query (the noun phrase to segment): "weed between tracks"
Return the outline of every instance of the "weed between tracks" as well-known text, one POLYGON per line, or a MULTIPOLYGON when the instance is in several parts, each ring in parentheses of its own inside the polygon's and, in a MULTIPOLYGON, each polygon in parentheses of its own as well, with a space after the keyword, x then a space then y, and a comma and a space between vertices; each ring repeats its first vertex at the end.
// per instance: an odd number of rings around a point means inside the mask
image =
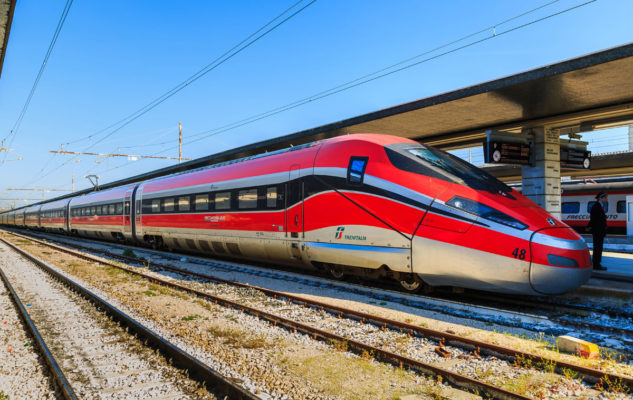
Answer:
POLYGON ((543 389, 544 384, 540 381, 538 376, 534 373, 530 373, 528 374, 522 375, 514 379, 510 382, 508 382, 507 389, 516 393, 538 399, 544 399, 545 393, 548 393, 543 389))
POLYGON ((298 375, 317 383, 317 385, 323 387, 325 392, 334 397, 354 400, 381 399, 397 400, 413 395, 418 395, 427 398, 432 393, 436 393, 435 399, 442 399, 447 398, 442 385, 437 385, 437 381, 418 377, 413 388, 406 388, 399 386, 402 381, 411 379, 411 373, 404 369, 394 368, 390 365, 372 360, 358 358, 345 353, 329 353, 318 356, 310 355, 298 358, 285 352, 278 354, 281 364, 287 366, 298 375))
POLYGON ((212 326, 207 330, 214 336, 223 339, 225 344, 238 348, 251 349, 268 349, 276 347, 275 344, 267 342, 267 338, 264 334, 260 334, 252 336, 239 329, 216 326, 212 326))
POLYGON ((594 386, 597 390, 601 391, 605 391, 614 393, 627 394, 631 391, 629 389, 620 377, 612 380, 605 376, 605 377, 600 379, 594 386))
POLYGON ((328 344, 333 347, 336 351, 344 352, 348 351, 348 342, 346 341, 341 341, 334 339, 328 339, 328 344))
POLYGON ((446 398, 443 394, 443 392, 440 385, 438 384, 441 384, 441 379, 437 379, 437 384, 429 383, 426 384, 424 389, 424 393, 434 400, 442 400, 446 398))
POLYGON ((128 248, 127 248, 123 251, 122 255, 126 257, 135 258, 137 258, 136 254, 134 253, 132 249, 128 248))

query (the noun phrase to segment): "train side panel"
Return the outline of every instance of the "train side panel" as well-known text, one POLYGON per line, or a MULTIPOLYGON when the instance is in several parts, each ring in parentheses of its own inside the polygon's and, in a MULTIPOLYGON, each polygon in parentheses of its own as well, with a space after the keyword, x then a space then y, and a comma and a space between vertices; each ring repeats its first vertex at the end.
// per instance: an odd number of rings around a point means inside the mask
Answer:
POLYGON ((46 203, 40 208, 40 222, 41 228, 48 231, 65 232, 67 231, 67 206, 71 199, 64 199, 62 200, 46 203))
POLYGON ((129 191, 133 189, 135 185, 127 185, 125 186, 91 193, 71 200, 69 210, 69 228, 70 232, 78 235, 109 240, 114 240, 121 241, 125 240, 126 227, 130 226, 129 210, 131 206, 126 196, 129 191))
POLYGON ((296 242, 301 241, 303 234, 303 203, 298 182, 311 173, 318 144, 242 163, 231 164, 175 176, 157 179, 143 184, 136 194, 141 203, 141 210, 136 229, 137 236, 147 243, 163 243, 169 247, 210 254, 267 261, 274 261, 292 265, 304 265, 304 259, 293 251, 299 248, 296 242))
POLYGON ((412 274, 411 251, 411 238, 425 211, 406 201, 406 189, 393 182, 398 180, 385 154, 384 145, 394 142, 392 137, 372 137, 370 141, 366 135, 355 135, 354 138, 345 137, 333 139, 324 144, 316 159, 313 177, 306 180, 305 220, 305 257, 312 263, 363 268, 371 271, 383 268, 390 273, 412 274))

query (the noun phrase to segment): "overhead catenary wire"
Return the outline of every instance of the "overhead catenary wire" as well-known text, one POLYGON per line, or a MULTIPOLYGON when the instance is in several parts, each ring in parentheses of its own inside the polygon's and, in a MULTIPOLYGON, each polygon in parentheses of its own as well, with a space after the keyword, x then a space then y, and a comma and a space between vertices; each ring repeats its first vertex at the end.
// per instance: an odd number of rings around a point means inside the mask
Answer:
MULTIPOLYGON (((287 111, 306 104, 356 87, 419 65, 442 57, 518 30, 574 10, 597 1, 598 0, 590 0, 585 2, 511 28, 503 31, 494 31, 490 35, 480 39, 469 42, 463 45, 423 59, 387 72, 383 72, 390 69, 394 66, 400 66, 403 62, 398 63, 371 74, 365 75, 365 78, 359 78, 347 83, 291 103, 218 128, 211 129, 192 136, 197 138, 185 142, 185 144, 191 144, 208 138, 283 112, 287 111)), ((497 27, 556 2, 554 1, 491 26, 497 27)), ((490 29, 490 27, 436 48, 441 49, 452 44, 459 42, 490 29)), ((423 55, 429 54, 429 51, 417 56, 406 60, 416 59, 423 55)), ((165 152, 174 149, 172 148, 164 149, 165 152)))
MULTIPOLYGON (((241 52, 273 31, 300 13, 308 7, 316 2, 316 0, 312 0, 298 9, 297 8, 305 0, 299 0, 274 18, 258 29, 220 56, 181 83, 128 116, 93 134, 83 138, 73 141, 66 142, 66 144, 78 143, 86 139, 90 139, 94 136, 116 126, 118 126, 115 130, 109 133, 98 141, 92 144, 83 151, 86 151, 108 138, 128 124, 160 104, 200 78, 241 52), (296 10, 285 18, 279 21, 283 16, 291 12, 294 8, 296 10)), ((52 174, 68 163, 64 162, 51 170, 40 177, 40 180, 52 174)))
POLYGON ((88 150, 100 143, 143 115, 150 111, 188 86, 226 62, 264 37, 300 13, 318 0, 312 0, 298 9, 291 13, 293 9, 297 8, 305 0, 299 0, 281 13, 231 48, 198 71, 180 83, 147 104, 122 119, 99 131, 93 134, 78 140, 68 143, 75 143, 86 139, 90 139, 113 128, 115 128, 103 137, 88 146, 85 150, 88 150), (274 23, 289 13, 291 14, 276 23, 274 23))
MULTIPOLYGON (((8 135, 3 139, 5 140, 10 139, 8 148, 12 146, 13 142, 19 131, 20 126, 25 116, 35 92, 50 58, 54 47, 59 37, 59 35, 69 13, 73 0, 67 0, 50 43, 35 80, 19 116, 13 125, 8 135)), ((2 164, 4 164, 6 157, 6 153, 3 158, 2 164)))
MULTIPOLYGON (((528 15, 556 3, 561 0, 554 0, 540 6, 499 22, 436 47, 419 54, 360 77, 326 90, 317 93, 307 97, 262 113, 228 124, 218 128, 197 133, 189 136, 190 139, 212 132, 225 129, 229 130, 243 125, 252 122, 274 115, 278 112, 282 112, 303 104, 325 97, 329 93, 389 70, 398 66, 445 48, 509 23, 524 16, 528 15)), ((170 142, 163 142, 159 144, 167 144, 170 142)))
MULTIPOLYGON (((29 181, 29 185, 30 184, 34 183, 48 176, 53 172, 57 171, 63 166, 72 163, 76 162, 77 158, 70 161, 64 161, 53 170, 43 175, 44 171, 50 164, 59 154, 53 152, 43 167, 34 175, 33 179, 29 181)), ((154 139, 160 138, 172 132, 177 128, 177 124, 173 126, 148 132, 144 132, 128 136, 128 140, 133 138, 146 136, 150 135, 161 134, 154 139)), ((136 146, 122 146, 121 149, 133 148, 136 146)))
MULTIPOLYGON (((365 75, 366 79, 362 77, 317 94, 281 107, 276 108, 216 129, 204 131, 188 137, 198 137, 193 140, 185 141, 184 144, 191 144, 219 134, 289 110, 319 99, 324 98, 361 85, 402 71, 465 49, 476 45, 508 34, 535 24, 569 12, 597 1, 598 0, 590 0, 530 21, 502 31, 495 29, 489 36, 469 42, 460 46, 406 65, 391 71, 385 72, 394 66, 399 66, 406 62, 435 51, 431 50, 388 67, 371 74, 365 75), (199 136, 206 133, 211 133, 205 136, 199 136)), ((436 48, 441 49, 495 28, 541 9, 558 1, 556 0, 515 16, 463 37, 436 48)), ((105 173, 127 166, 130 162, 100 172, 105 173)), ((156 155, 175 149, 171 147, 151 154, 156 155)))
MULTIPOLYGON (((497 30, 490 35, 482 39, 471 41, 466 44, 426 58, 417 62, 406 65, 394 70, 374 76, 369 73, 369 78, 362 80, 358 79, 354 80, 352 85, 347 86, 341 85, 337 86, 335 91, 323 91, 323 96, 315 97, 311 96, 309 101, 313 101, 325 97, 347 90, 360 85, 401 71, 412 67, 456 52, 486 41, 495 38, 499 37, 537 23, 571 11, 597 1, 598 0, 591 0, 528 22, 500 32, 497 30)), ((185 144, 190 144, 238 127, 267 117, 288 110, 282 107, 278 107, 273 114, 262 113, 257 115, 257 119, 253 120, 248 119, 239 121, 233 124, 228 128, 204 131, 190 137, 206 133, 213 132, 211 134, 198 138, 194 140, 186 141, 185 144)), ((490 27, 500 27, 504 22, 515 20, 519 17, 526 15, 536 10, 555 3, 557 1, 551 1, 532 10, 523 13, 495 24, 490 27)), ((99 172, 103 174, 119 169, 131 164, 129 161, 125 163, 99 172)), ((151 155, 157 155, 176 148, 171 146, 170 148, 155 152, 151 155)), ((488 29, 480 30, 463 38, 469 38, 476 34, 490 30, 489 26, 488 29)), ((444 48, 452 42, 462 41, 458 39, 438 48, 444 48)), ((292 103, 292 109, 302 104, 297 104, 292 103)), ((401 62, 393 65, 401 65, 401 62)))

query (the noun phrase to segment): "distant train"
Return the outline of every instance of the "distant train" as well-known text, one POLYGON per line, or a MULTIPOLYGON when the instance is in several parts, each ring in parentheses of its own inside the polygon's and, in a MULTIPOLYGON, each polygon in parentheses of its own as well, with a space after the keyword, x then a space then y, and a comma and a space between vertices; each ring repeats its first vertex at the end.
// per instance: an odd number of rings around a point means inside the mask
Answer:
POLYGON ((407 139, 384 135, 354 134, 325 140, 88 194, 35 205, 2 214, 0 221, 5 225, 48 230, 113 241, 129 242, 206 254, 321 269, 338 278, 351 274, 377 279, 396 279, 405 290, 417 291, 422 285, 460 287, 515 294, 559 294, 576 288, 588 280, 591 273, 590 254, 584 241, 575 231, 517 192, 486 173, 454 156, 407 139))
POLYGON ((607 224, 608 232, 615 233, 625 233, 626 229, 626 195, 633 195, 633 181, 629 178, 606 178, 608 179, 575 180, 562 183, 562 198, 561 209, 562 219, 565 223, 583 233, 589 221, 590 209, 596 201, 595 197, 598 192, 603 191, 608 194, 608 202, 605 206, 605 211, 607 215, 607 224))

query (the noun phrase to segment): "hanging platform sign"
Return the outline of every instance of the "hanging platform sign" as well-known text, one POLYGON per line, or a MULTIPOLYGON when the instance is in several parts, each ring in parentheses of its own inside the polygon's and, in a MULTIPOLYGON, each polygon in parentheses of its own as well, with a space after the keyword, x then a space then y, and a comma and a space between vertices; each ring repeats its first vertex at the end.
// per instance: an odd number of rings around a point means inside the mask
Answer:
POLYGON ((533 165, 533 135, 506 132, 502 132, 490 130, 486 132, 486 139, 484 143, 484 157, 486 163, 513 164, 528 165, 533 165))

